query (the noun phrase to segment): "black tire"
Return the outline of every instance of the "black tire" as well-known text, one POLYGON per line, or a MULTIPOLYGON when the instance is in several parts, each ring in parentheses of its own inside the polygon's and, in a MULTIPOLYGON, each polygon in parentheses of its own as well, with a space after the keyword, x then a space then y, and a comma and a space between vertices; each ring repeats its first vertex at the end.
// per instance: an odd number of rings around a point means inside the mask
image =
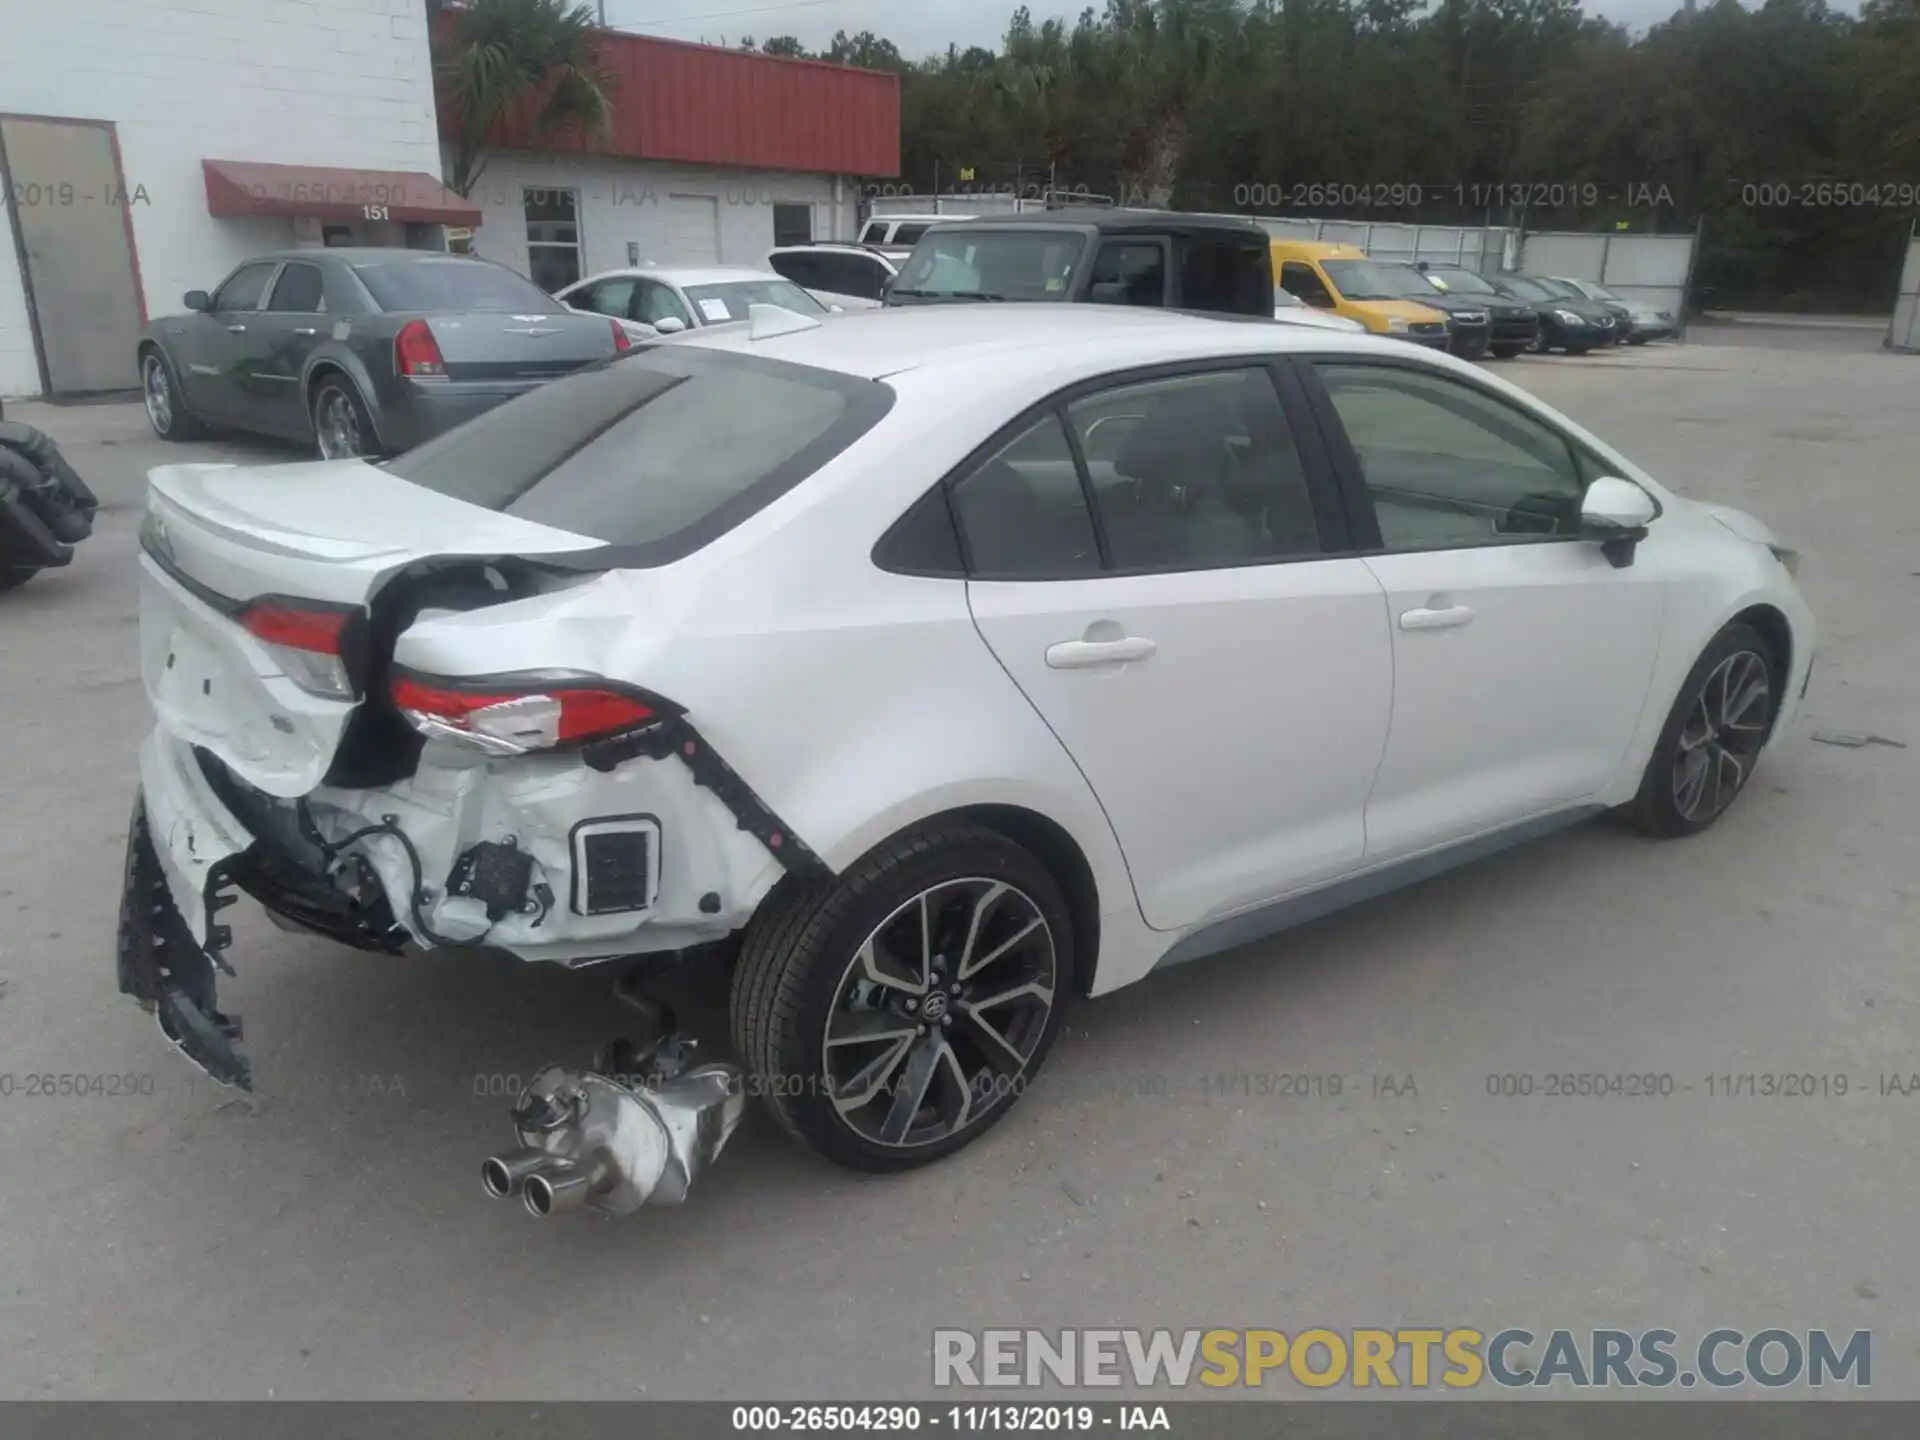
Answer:
POLYGON ((1567 355, 1575 357, 1587 355, 1592 347, 1588 346, 1567 346, 1565 352, 1567 355))
POLYGON ((204 426, 188 407, 176 373, 164 351, 150 345, 139 354, 143 399, 150 426, 158 437, 173 442, 191 441, 204 433, 204 426))
POLYGON ((1525 347, 1528 353, 1537 354, 1545 354, 1552 348, 1543 327, 1528 341, 1525 347))
POLYGON ((1511 359, 1518 355, 1527 346, 1510 344, 1491 346, 1490 353, 1495 359, 1511 359))
POLYGON ((309 412, 315 433, 316 448, 323 459, 363 458, 378 459, 382 454, 378 436, 366 407, 353 383, 338 373, 329 373, 322 378, 313 391, 309 412), (339 413, 334 410, 335 405, 345 407, 339 413))
POLYGON ((1648 337, 1644 336, 1633 336, 1628 338, 1627 343, 1633 346, 1642 346, 1648 343, 1648 337))
POLYGON ((1746 787, 1759 752, 1771 733, 1782 679, 1767 640, 1750 625, 1738 621, 1726 627, 1709 644, 1685 680, 1652 753, 1638 794, 1622 813, 1636 828, 1656 837, 1669 838, 1701 833, 1723 816, 1746 787), (1716 784, 1711 808, 1687 808, 1680 772, 1683 751, 1705 750, 1716 784), (1764 712, 1757 715, 1742 710, 1737 727, 1726 723, 1727 706, 1746 690, 1755 677, 1766 687, 1755 702, 1764 712), (1729 679, 1737 679, 1738 691, 1718 700, 1713 693, 1729 664, 1729 679), (1720 756, 1731 755, 1737 778, 1720 756), (1719 786, 1732 779, 1731 791, 1722 795, 1719 786), (1732 737, 1728 744, 1719 744, 1722 735, 1732 737))
POLYGON ((22 585, 39 573, 38 568, 0 567, 0 594, 22 585))
MULTIPOLYGON (((1057 882, 1036 857, 996 832, 976 825, 950 824, 909 834, 881 845, 831 883, 784 882, 749 925, 731 989, 730 1016, 735 1045, 766 1108, 783 1128, 818 1154, 853 1170, 879 1174, 917 1168, 968 1146, 1004 1117, 1044 1062, 1072 996, 1075 959, 1070 913, 1057 882), (1023 1036, 1028 1051, 1016 1075, 993 1077, 993 1095, 979 1104, 967 1088, 964 1121, 949 1133, 922 1141, 885 1143, 860 1133, 835 1105, 826 1055, 829 1021, 859 1012, 841 1005, 847 986, 866 983, 855 971, 868 944, 918 897, 938 886, 962 886, 975 881, 1003 883, 1044 919, 1052 981, 1050 1007, 1023 1036)), ((951 1039, 971 1053, 973 1044, 957 999, 946 1023, 964 1022, 956 1029, 931 1036, 931 1044, 951 1039)), ((913 1057, 906 1051, 881 1074, 884 1095, 912 1070, 913 1057)), ((922 1037, 900 1043, 918 1050, 931 1027, 921 1026, 922 1037)), ((992 919, 978 921, 983 937, 992 919)))

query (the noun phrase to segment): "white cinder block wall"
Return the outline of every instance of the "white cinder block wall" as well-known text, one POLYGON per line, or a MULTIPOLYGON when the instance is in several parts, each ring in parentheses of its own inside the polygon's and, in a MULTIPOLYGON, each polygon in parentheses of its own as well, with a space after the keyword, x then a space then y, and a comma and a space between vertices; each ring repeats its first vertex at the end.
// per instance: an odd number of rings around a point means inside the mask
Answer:
POLYGON ((697 258, 673 253, 668 220, 671 196, 711 196, 716 202, 721 264, 759 266, 774 243, 774 202, 812 205, 815 240, 854 238, 859 185, 850 178, 840 179, 836 206, 836 177, 816 173, 738 169, 577 155, 512 152, 492 155, 468 198, 483 208, 484 219, 474 236, 473 251, 525 274, 528 270, 527 235, 522 196, 526 188, 573 189, 578 195, 584 275, 628 265, 628 242, 637 243, 640 262, 686 263, 697 258))
MULTIPOLYGON (((175 311, 185 290, 209 287, 247 255, 296 241, 293 220, 218 220, 208 215, 200 160, 210 158, 441 174, 424 0, 0 0, 0 113, 115 121, 148 315, 175 311)), ((0 228, 0 396, 37 394, 39 381, 12 235, 0 228)))

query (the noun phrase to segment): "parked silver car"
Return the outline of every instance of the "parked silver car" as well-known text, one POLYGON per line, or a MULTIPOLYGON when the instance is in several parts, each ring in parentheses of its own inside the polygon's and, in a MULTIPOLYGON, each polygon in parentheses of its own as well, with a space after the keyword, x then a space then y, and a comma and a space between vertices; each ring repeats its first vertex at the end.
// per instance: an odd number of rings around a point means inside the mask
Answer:
POLYGON ((476 257, 407 249, 335 247, 267 254, 241 264, 211 292, 188 291, 184 313, 153 320, 138 341, 138 362, 147 414, 155 432, 165 439, 189 439, 208 423, 289 439, 314 441, 323 459, 372 457, 404 451, 541 384, 630 347, 631 340, 618 325, 573 314, 516 272, 476 257))

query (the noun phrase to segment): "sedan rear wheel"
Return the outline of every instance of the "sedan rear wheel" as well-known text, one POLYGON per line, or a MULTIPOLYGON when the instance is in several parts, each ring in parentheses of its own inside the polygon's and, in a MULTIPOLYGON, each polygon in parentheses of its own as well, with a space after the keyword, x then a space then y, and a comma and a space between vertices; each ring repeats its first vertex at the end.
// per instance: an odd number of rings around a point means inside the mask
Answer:
POLYGON ((1711 826, 1729 809, 1748 782, 1773 726, 1779 685, 1769 647, 1761 634, 1745 623, 1735 623, 1719 633, 1688 676, 1650 760, 1629 816, 1643 831, 1664 837, 1694 834, 1711 826))
POLYGON ((731 1009, 736 1043, 756 1089, 781 1124, 819 1154, 856 1170, 892 1171, 920 1166, 971 1143, 1010 1110, 1042 1063, 1060 1027, 1073 969, 1071 920, 1058 886, 1036 857, 992 830, 953 825, 883 845, 834 883, 774 896, 750 926, 734 981, 731 1009))
POLYGON ((327 376, 316 389, 312 409, 318 451, 323 459, 374 458, 380 453, 377 438, 363 404, 350 383, 336 376, 327 376))

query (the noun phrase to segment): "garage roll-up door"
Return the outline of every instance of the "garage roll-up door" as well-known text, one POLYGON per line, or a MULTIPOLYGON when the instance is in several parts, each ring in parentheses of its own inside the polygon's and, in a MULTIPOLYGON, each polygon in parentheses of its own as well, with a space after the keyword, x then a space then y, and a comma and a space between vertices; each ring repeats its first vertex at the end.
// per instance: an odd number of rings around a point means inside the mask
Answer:
POLYGON ((667 240, 670 260, 676 263, 719 263, 720 257, 718 198, 710 196, 670 195, 667 199, 667 240))

